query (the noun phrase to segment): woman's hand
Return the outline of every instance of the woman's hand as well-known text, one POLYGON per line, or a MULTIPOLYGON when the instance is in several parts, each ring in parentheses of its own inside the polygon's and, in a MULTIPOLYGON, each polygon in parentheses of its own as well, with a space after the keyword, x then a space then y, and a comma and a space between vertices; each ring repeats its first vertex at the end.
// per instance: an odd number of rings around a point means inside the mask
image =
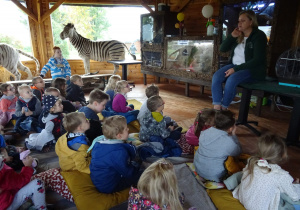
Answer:
POLYGON ((238 30, 240 29, 236 28, 235 28, 231 34, 233 38, 234 37, 235 38, 241 35, 242 32, 238 30))
POLYGON ((225 77, 227 77, 234 73, 235 72, 233 68, 228 69, 230 70, 225 71, 225 77))

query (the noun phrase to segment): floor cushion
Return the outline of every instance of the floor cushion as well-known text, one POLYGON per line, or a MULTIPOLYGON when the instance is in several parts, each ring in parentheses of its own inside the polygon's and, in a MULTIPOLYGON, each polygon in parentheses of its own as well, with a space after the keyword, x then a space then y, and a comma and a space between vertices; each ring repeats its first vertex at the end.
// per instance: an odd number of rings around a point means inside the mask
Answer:
POLYGON ((92 209, 98 209, 105 210, 117 205, 127 200, 129 196, 129 188, 125 190, 112 194, 108 194, 100 193, 93 184, 91 180, 90 175, 76 171, 69 171, 67 172, 61 172, 62 175, 67 184, 69 189, 73 196, 77 209, 81 210, 92 209))
POLYGON ((218 210, 229 210, 227 209, 234 210, 245 210, 244 206, 240 203, 238 199, 237 199, 232 196, 232 192, 226 189, 216 189, 210 190, 212 189, 207 189, 206 191, 214 204, 218 210))

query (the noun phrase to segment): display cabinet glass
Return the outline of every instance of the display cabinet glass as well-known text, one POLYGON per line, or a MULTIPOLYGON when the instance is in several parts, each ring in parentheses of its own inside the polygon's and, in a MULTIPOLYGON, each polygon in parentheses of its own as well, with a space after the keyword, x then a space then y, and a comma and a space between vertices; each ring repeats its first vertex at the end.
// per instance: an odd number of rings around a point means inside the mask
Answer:
POLYGON ((143 53, 142 58, 143 56, 143 63, 142 65, 150 67, 157 67, 162 68, 163 66, 163 51, 158 51, 148 50, 150 51, 144 50, 143 53))
POLYGON ((166 69, 174 69, 191 72, 200 73, 210 74, 212 71, 213 52, 214 40, 168 40, 167 43, 166 67, 166 69))

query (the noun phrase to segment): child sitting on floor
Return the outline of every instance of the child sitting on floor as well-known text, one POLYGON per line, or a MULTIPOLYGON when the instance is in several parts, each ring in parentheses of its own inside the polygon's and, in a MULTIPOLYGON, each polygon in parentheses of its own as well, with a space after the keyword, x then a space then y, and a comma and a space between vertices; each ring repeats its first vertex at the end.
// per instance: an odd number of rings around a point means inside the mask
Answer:
POLYGON ((79 108, 81 106, 79 105, 86 106, 86 98, 85 100, 83 89, 82 91, 83 83, 82 78, 78 75, 72 75, 70 79, 71 83, 67 88, 67 94, 66 99, 72 102, 76 102, 76 104, 75 106, 79 108))
POLYGON ((63 125, 67 133, 60 137, 57 142, 55 148, 56 153, 59 158, 59 164, 62 171, 77 170, 84 173, 90 174, 90 171, 89 167, 91 158, 90 153, 86 153, 89 147, 89 141, 86 137, 85 133, 90 127, 89 121, 85 117, 84 113, 80 112, 75 112, 73 113, 66 114, 63 120, 63 125))
POLYGON ((112 102, 115 95, 116 83, 121 80, 121 77, 118 75, 114 75, 110 77, 106 86, 104 90, 104 92, 110 96, 110 100, 107 103, 105 107, 105 108, 107 111, 111 111, 112 109, 112 102))
POLYGON ((30 182, 30 179, 33 173, 32 163, 34 159, 30 156, 27 156, 23 161, 24 166, 19 174, 4 163, 2 155, 0 157, 0 195, 1 193, 0 200, 0 209, 14 210, 18 208, 29 199, 31 199, 36 210, 37 209, 42 210, 46 209, 45 195, 45 191, 43 182, 37 179, 30 182))
POLYGON ((183 209, 182 205, 185 198, 179 194, 177 183, 177 180, 173 165, 172 163, 164 159, 159 159, 159 160, 151 164, 143 173, 140 178, 138 183, 137 188, 131 187, 129 194, 128 205, 128 209, 172 209, 181 210, 183 209))
POLYGON ((253 210, 278 209, 295 209, 291 204, 297 204, 299 210, 300 205, 299 182, 297 185, 293 184, 293 177, 286 171, 282 169, 278 164, 287 160, 287 150, 285 142, 277 136, 269 133, 260 138, 258 144, 258 150, 257 154, 249 159, 247 166, 243 169, 243 173, 240 185, 233 191, 233 197, 237 198, 243 204, 246 209, 253 210), (283 196, 290 199, 287 203, 279 201, 283 196), (281 205, 285 203, 286 204, 285 208, 281 205), (288 203, 292 208, 287 208, 288 203))
POLYGON ((204 109, 199 112, 198 113, 194 122, 194 123, 185 134, 182 134, 180 139, 177 143, 179 144, 183 151, 183 153, 190 154, 194 154, 194 147, 199 145, 199 141, 200 133, 214 125, 215 111, 214 109, 204 109))
POLYGON ((52 95, 56 97, 59 97, 62 101, 63 108, 63 112, 66 113, 75 112, 76 110, 75 106, 69 101, 64 99, 61 96, 59 89, 58 89, 54 87, 50 87, 45 90, 45 95, 52 95))
POLYGON ((31 87, 32 90, 34 95, 40 100, 41 103, 43 98, 44 93, 45 83, 42 77, 40 76, 36 77, 35 76, 32 80, 32 84, 33 84, 31 87))
POLYGON ((112 106, 113 111, 117 112, 116 113, 116 114, 124 116, 126 118, 127 122, 128 123, 137 119, 138 118, 136 118, 139 112, 139 110, 134 110, 134 106, 131 104, 127 106, 127 102, 126 101, 127 97, 127 93, 130 92, 130 87, 127 81, 123 80, 120 80, 122 81, 117 82, 116 89, 116 94, 113 99, 112 106))
POLYGON ((63 113, 62 115, 63 107, 63 106, 60 99, 51 95, 48 95, 44 97, 43 101, 44 107, 44 111, 42 114, 42 121, 45 125, 45 128, 39 133, 30 134, 29 136, 30 137, 25 140, 26 147, 29 149, 35 149, 41 151, 49 151, 51 145, 55 144, 57 139, 63 134, 65 133, 65 131, 62 125, 63 113))
POLYGON ((164 102, 160 96, 151 96, 147 101, 147 108, 150 110, 145 113, 145 114, 142 119, 140 132, 139 134, 140 140, 144 142, 149 141, 151 136, 157 136, 162 138, 163 139, 170 138, 174 140, 178 140, 180 137, 182 128, 178 126, 175 130, 173 125, 167 126, 166 120, 162 114, 162 110, 164 109, 164 102))
POLYGON ((20 95, 18 100, 16 104, 16 110, 15 115, 18 117, 15 125, 14 128, 13 132, 23 134, 23 135, 30 131, 40 132, 41 128, 39 127, 38 118, 42 110, 41 105, 41 103, 37 97, 33 95, 30 86, 24 84, 18 87, 18 91, 20 95))
POLYGON ((86 136, 89 137, 87 138, 92 140, 99 136, 103 135, 102 131, 102 127, 101 123, 97 114, 102 112, 105 108, 106 103, 109 99, 109 95, 105 93, 99 89, 95 89, 89 93, 89 104, 86 106, 79 109, 78 111, 81 112, 85 113, 86 118, 89 120, 90 124, 90 129, 86 131, 86 136))
MULTIPOLYGON (((154 84, 153 84, 149 86, 145 89, 145 93, 148 99, 149 98, 152 96, 159 96, 159 87, 154 84)), ((137 117, 138 121, 141 122, 143 117, 148 110, 149 112, 149 109, 147 107, 147 99, 142 105, 140 109, 139 113, 137 117)))
POLYGON ((51 86, 56 88, 60 91, 60 95, 59 98, 63 100, 66 100, 66 90, 67 86, 66 83, 66 79, 64 78, 59 77, 57 78, 56 78, 52 81, 51 86))
POLYGON ((0 85, 0 90, 3 94, 3 95, 0 100, 0 130, 2 130, 2 127, 6 126, 8 123, 13 117, 13 115, 16 119, 16 116, 14 116, 15 113, 16 103, 18 99, 15 95, 15 88, 13 85, 4 83, 0 85))
POLYGON ((12 145, 6 145, 6 143, 4 138, 1 134, 0 137, 0 157, 2 154, 5 164, 12 168, 16 171, 19 171, 24 165, 22 161, 20 159, 20 153, 24 151, 25 149, 22 147, 16 147, 12 145))
POLYGON ((106 118, 103 123, 102 130, 104 135, 96 138, 93 143, 89 150, 92 150, 92 158, 90 166, 91 174, 91 178, 94 185, 95 185, 99 192, 106 193, 112 193, 120 191, 130 187, 132 184, 136 184, 141 174, 139 171, 139 168, 135 162, 133 162, 136 155, 136 149, 134 145, 128 144, 124 142, 128 139, 128 129, 125 117, 118 115, 117 115, 106 118))
POLYGON ((224 110, 220 111, 217 111, 215 115, 215 127, 212 127, 202 132, 199 139, 199 147, 195 155, 194 160, 194 164, 198 175, 207 180, 217 182, 221 182, 226 174, 226 170, 224 166, 224 163, 228 156, 238 156, 241 152, 241 147, 237 137, 235 134, 236 129, 234 115, 231 111, 224 110))

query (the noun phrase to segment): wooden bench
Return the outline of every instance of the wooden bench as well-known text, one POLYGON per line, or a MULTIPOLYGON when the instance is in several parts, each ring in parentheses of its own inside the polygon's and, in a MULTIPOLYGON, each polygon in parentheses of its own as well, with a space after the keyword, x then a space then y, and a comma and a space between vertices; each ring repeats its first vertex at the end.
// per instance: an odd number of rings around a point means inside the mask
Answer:
MULTIPOLYGON (((93 80, 98 79, 104 82, 104 87, 105 89, 105 85, 108 81, 109 77, 113 75, 114 74, 96 74, 92 75, 81 75, 81 77, 85 83, 86 80, 93 80)), ((24 84, 28 84, 28 85, 32 84, 32 80, 21 80, 17 81, 8 81, 5 83, 12 84, 15 86, 18 86, 24 84)), ((52 79, 53 78, 45 78, 44 80, 47 88, 48 87, 51 85, 52 79)))
POLYGON ((248 123, 253 123, 258 126, 258 122, 252 121, 247 120, 248 116, 250 101, 252 91, 262 91, 266 93, 276 94, 285 96, 293 98, 294 104, 289 125, 288 131, 286 139, 287 144, 299 145, 300 125, 300 89, 298 88, 278 85, 278 81, 264 81, 255 83, 248 84, 244 83, 239 85, 242 89, 243 87, 241 101, 237 123, 237 125, 243 125, 247 127, 257 135, 259 136, 260 132, 248 123))

